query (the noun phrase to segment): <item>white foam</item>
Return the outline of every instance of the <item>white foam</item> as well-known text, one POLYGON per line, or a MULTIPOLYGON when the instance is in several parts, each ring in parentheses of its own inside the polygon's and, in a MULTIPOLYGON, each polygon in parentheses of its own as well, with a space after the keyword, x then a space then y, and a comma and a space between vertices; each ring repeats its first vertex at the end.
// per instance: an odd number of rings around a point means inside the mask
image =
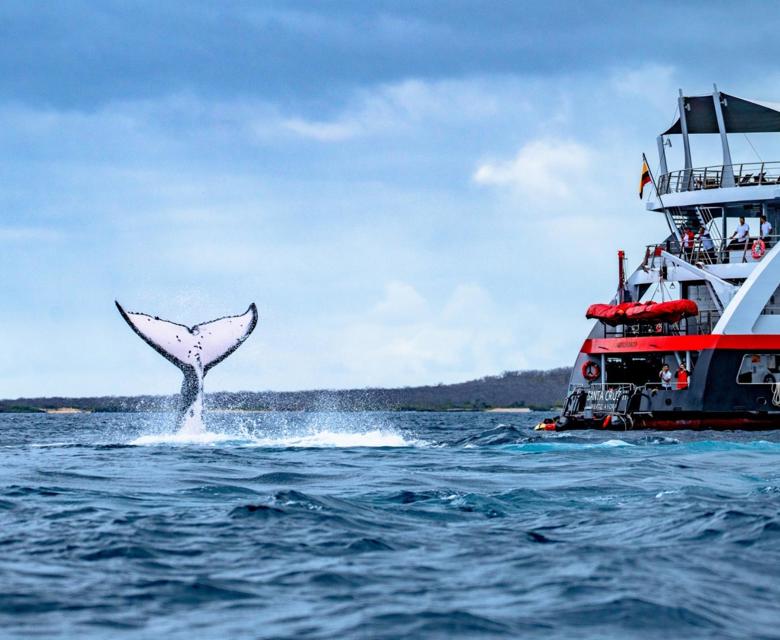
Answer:
POLYGON ((180 444, 213 444, 237 439, 229 434, 209 432, 203 422, 201 413, 202 397, 202 391, 199 391, 194 404, 195 410, 187 413, 184 417, 179 430, 174 433, 143 435, 128 444, 135 445, 180 444))
POLYGON ((397 447, 424 446, 424 441, 413 439, 409 440, 397 432, 378 429, 364 432, 344 432, 325 429, 301 434, 288 434, 281 437, 253 438, 252 444, 256 446, 307 448, 327 447, 342 448, 365 447, 397 447))
MULTIPOLYGON (((80 443, 72 442, 54 442, 50 443, 32 443, 28 446, 35 448, 63 447, 78 445, 80 443)), ((16 446, 15 444, 11 446, 16 446)))
POLYGON ((596 446, 611 447, 625 447, 623 446, 629 447, 636 446, 632 444, 619 439, 612 439, 604 442, 596 446))
POLYGON ((175 433, 157 434, 141 436, 128 443, 131 445, 148 445, 171 444, 213 444, 237 439, 235 436, 222 433, 214 433, 205 431, 201 432, 189 432, 183 430, 175 433))
POLYGON ((174 433, 144 435, 133 440, 128 444, 139 445, 191 444, 208 445, 229 442, 238 446, 272 447, 277 448, 324 448, 395 447, 426 446, 426 441, 406 438, 397 432, 377 429, 363 432, 353 432, 322 430, 274 436, 256 436, 243 431, 239 434, 217 433, 205 431, 201 432, 189 432, 184 430, 174 433))

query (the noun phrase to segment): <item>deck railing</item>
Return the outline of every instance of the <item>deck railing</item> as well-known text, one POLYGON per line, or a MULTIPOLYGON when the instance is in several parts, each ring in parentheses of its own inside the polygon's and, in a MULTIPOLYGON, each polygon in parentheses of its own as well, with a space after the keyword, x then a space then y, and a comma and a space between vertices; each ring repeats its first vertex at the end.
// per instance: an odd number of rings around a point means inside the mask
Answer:
POLYGON ((586 385, 580 384, 569 385, 567 397, 562 413, 566 416, 584 414, 589 417, 615 412, 630 396, 636 388, 634 384, 628 383, 619 383, 615 384, 597 382, 586 385))
POLYGON ((661 195, 680 192, 719 188, 734 186, 741 187, 780 184, 780 160, 771 162, 749 163, 726 165, 718 165, 674 171, 664 174, 659 177, 657 188, 661 195), (734 184, 724 183, 724 177, 729 175, 728 171, 723 171, 730 166, 733 173, 734 184))
POLYGON ((780 235, 776 234, 767 235, 761 238, 757 235, 749 235, 745 241, 738 241, 730 236, 725 239, 712 239, 712 248, 706 250, 698 230, 694 228, 695 237, 692 245, 685 247, 675 238, 671 238, 660 244, 654 245, 646 245, 645 257, 642 266, 646 268, 658 267, 661 263, 660 251, 664 250, 692 264, 703 266, 727 263, 735 263, 756 262, 761 260, 763 255, 753 258, 753 244, 760 239, 764 242, 763 254, 780 242, 780 235))
POLYGON ((699 335, 710 335, 721 316, 720 312, 714 309, 701 309, 698 315, 683 319, 676 323, 661 322, 618 325, 615 328, 602 323, 603 331, 602 338, 622 338, 699 335))

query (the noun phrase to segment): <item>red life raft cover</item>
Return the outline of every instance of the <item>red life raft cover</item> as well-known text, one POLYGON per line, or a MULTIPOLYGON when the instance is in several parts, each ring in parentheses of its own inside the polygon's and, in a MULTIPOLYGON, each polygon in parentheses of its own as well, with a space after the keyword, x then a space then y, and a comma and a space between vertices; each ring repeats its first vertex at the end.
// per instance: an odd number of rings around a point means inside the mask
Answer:
POLYGON ((586 313, 586 318, 599 320, 614 327, 619 324, 626 324, 646 322, 666 322, 675 323, 683 318, 698 315, 698 307, 694 301, 682 299, 659 303, 651 302, 644 303, 632 302, 615 305, 594 304, 589 307, 586 313))
POLYGON ((625 315, 626 311, 637 303, 631 302, 627 302, 615 305, 603 304, 594 304, 590 305, 586 313, 586 318, 591 319, 597 319, 611 326, 615 326, 626 322, 625 315))

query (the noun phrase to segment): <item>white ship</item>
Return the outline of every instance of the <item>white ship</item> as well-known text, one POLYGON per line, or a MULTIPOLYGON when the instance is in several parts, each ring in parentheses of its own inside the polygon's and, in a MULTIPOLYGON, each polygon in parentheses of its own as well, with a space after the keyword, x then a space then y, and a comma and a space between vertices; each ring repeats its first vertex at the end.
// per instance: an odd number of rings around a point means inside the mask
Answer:
MULTIPOLYGON (((776 231, 780 228, 780 161, 743 163, 732 159, 728 134, 780 133, 780 105, 739 98, 716 90, 709 96, 678 96, 678 120, 657 138, 660 173, 644 190, 647 209, 665 217, 670 234, 648 247, 639 265, 630 274, 624 270, 625 256, 619 251, 618 292, 608 304, 592 305, 587 314, 596 321, 577 357, 561 416, 539 427, 549 429, 605 428, 700 429, 766 429, 780 427, 780 245, 776 231), (693 165, 691 141, 701 135, 720 136, 723 164, 699 167, 693 165), (684 147, 684 167, 669 171, 665 148, 672 137, 684 147)), ((644 175, 639 195, 649 178, 644 175)))

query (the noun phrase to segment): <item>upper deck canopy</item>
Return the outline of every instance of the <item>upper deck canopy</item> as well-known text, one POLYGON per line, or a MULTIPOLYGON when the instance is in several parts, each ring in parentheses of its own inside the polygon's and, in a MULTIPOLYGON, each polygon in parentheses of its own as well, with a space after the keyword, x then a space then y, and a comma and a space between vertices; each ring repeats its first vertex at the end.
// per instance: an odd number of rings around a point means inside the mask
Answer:
MULTIPOLYGON (((726 94, 720 93, 723 100, 723 114, 726 131, 730 133, 747 133, 780 132, 780 104, 753 100, 747 100, 726 94)), ((686 108, 686 121, 689 134, 714 134, 719 132, 712 95, 703 96, 692 96, 683 98, 686 108)), ((661 135, 681 134, 682 130, 679 116, 674 124, 661 135)))

